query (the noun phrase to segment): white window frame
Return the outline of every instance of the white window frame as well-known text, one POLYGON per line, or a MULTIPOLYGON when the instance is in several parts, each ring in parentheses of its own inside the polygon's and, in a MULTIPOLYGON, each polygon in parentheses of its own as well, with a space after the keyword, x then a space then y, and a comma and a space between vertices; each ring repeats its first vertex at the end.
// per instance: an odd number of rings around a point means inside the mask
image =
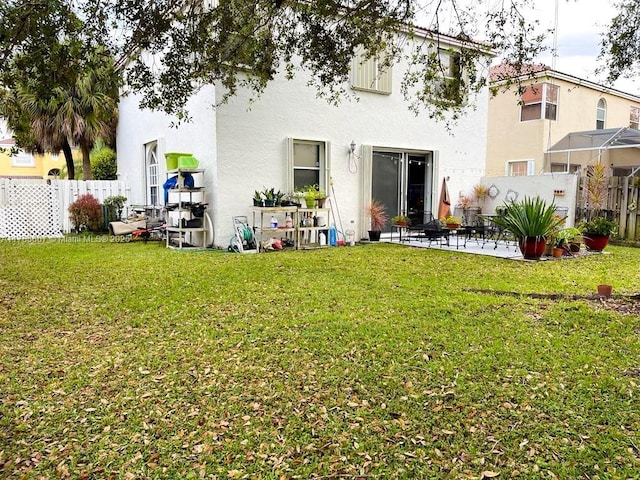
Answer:
POLYGON ((535 163, 533 159, 521 159, 519 160, 510 160, 505 163, 505 176, 529 176, 534 175, 534 167, 535 163), (513 166, 517 164, 524 164, 526 161, 526 175, 513 175, 513 166))
POLYGON ((525 87, 535 89, 539 87, 542 91, 541 99, 525 103, 521 94, 520 111, 520 122, 536 121, 541 119, 557 121, 558 117, 559 91, 559 87, 556 85, 544 82, 545 83, 533 84, 525 87), (523 119, 523 110, 525 106, 540 105, 539 117, 528 119, 523 119), (551 96, 547 93, 550 88, 556 89, 557 93, 555 102, 550 100, 551 96), (555 106, 554 116, 550 117, 547 112, 549 104, 555 106))
POLYGON ((629 124, 630 128, 636 129, 640 129, 640 107, 635 106, 631 106, 630 109, 630 120, 629 124))
POLYGON ((602 130, 606 128, 606 124, 607 104, 606 100, 603 97, 598 100, 596 111, 596 130, 602 130))
POLYGON ((460 52, 452 49, 438 48, 438 59, 443 68, 442 73, 443 77, 434 80, 435 84, 432 95, 432 101, 441 104, 447 104, 451 106, 465 106, 468 102, 468 73, 464 71, 461 64, 456 67, 456 57, 459 63, 460 52), (460 90, 465 90, 460 92, 460 101, 455 101, 454 99, 448 98, 446 93, 448 84, 458 81, 460 90))
POLYGON ((393 65, 384 65, 387 60, 386 53, 382 52, 376 56, 368 57, 366 50, 360 47, 357 51, 352 61, 351 76, 351 85, 354 90, 364 91, 387 95, 392 94, 393 65))
POLYGON ((330 159, 331 143, 326 141, 287 138, 287 191, 292 192, 295 190, 294 173, 296 169, 310 169, 319 171, 319 188, 328 192, 330 173, 330 159), (303 167, 295 167, 294 148, 294 144, 307 144, 319 146, 319 159, 317 168, 303 167))
POLYGON ((159 156, 158 152, 159 148, 158 141, 152 141, 144 145, 144 166, 146 190, 145 194, 147 205, 159 205, 164 204, 163 192, 161 186, 160 176, 161 176, 159 156))
POLYGON ((16 154, 12 156, 12 166, 19 168, 31 168, 35 167, 35 157, 31 154, 21 151, 16 154))

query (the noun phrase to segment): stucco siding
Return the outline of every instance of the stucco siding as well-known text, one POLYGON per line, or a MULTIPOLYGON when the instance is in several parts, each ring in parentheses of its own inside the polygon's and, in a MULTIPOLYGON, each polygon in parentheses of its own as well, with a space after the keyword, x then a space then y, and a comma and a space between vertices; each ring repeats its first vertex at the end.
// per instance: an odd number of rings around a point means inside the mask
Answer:
MULTIPOLYGON (((261 97, 252 101, 252 93, 242 89, 228 103, 212 107, 222 99, 223 90, 210 86, 191 101, 189 106, 192 122, 170 129, 172 118, 156 113, 138 110, 138 100, 135 96, 123 98, 120 105, 120 123, 118 129, 118 172, 120 178, 129 182, 132 190, 131 203, 145 203, 144 168, 144 144, 158 139, 161 154, 168 151, 187 151, 196 155, 207 172, 205 179, 214 225, 216 245, 226 248, 233 233, 231 216, 248 215, 251 222, 250 207, 254 191, 273 187, 277 190, 287 191, 288 165, 287 154, 288 138, 327 142, 333 188, 327 186, 328 193, 333 195, 334 214, 339 212, 342 230, 355 229, 357 239, 367 235, 361 227, 364 212, 363 171, 363 145, 398 151, 432 152, 439 159, 436 184, 438 189, 443 176, 450 177, 449 190, 454 204, 459 194, 470 194, 472 186, 485 174, 487 105, 488 97, 486 89, 471 101, 474 105, 450 132, 440 123, 429 118, 427 114, 415 115, 409 109, 400 92, 400 83, 404 65, 394 65, 393 90, 390 95, 358 92, 359 99, 345 99, 336 107, 317 97, 315 88, 307 86, 308 76, 303 72, 298 72, 295 80, 289 81, 280 76, 270 83, 261 97), (349 145, 353 139, 357 145, 356 156, 349 158, 349 145)), ((437 190, 433 196, 436 203, 439 194, 437 190)))
POLYGON ((557 121, 539 119, 525 122, 520 122, 520 97, 515 94, 515 85, 506 91, 502 90, 489 101, 489 114, 487 164, 487 175, 492 176, 504 175, 506 161, 530 158, 535 160, 535 172, 549 171, 550 166, 545 163, 544 152, 570 132, 592 130, 596 129, 596 117, 598 101, 603 98, 607 105, 605 128, 616 128, 629 126, 631 106, 640 106, 640 102, 630 99, 628 95, 617 94, 612 91, 604 91, 593 88, 588 85, 559 78, 542 78, 528 80, 525 84, 552 83, 559 87, 557 121))
POLYGON ((216 120, 214 107, 215 95, 213 86, 207 86, 190 100, 187 107, 191 116, 191 121, 183 123, 176 127, 172 126, 177 120, 173 117, 157 112, 139 109, 139 97, 135 95, 124 96, 119 103, 119 120, 117 136, 118 179, 127 181, 131 186, 131 196, 128 200, 130 204, 146 204, 145 157, 144 145, 157 140, 160 165, 161 184, 166 178, 166 164, 164 158, 165 152, 185 152, 192 153, 198 158, 201 168, 206 169, 205 177, 208 189, 206 201, 212 204, 215 202, 216 166, 216 137, 215 126, 216 120))
POLYGON ((439 152, 439 176, 450 176, 450 194, 456 196, 461 192, 467 194, 484 174, 486 139, 486 109, 487 95, 484 91, 477 100, 477 108, 460 121, 453 134, 447 132, 444 124, 435 122, 426 115, 416 116, 410 112, 399 90, 399 76, 395 71, 392 95, 359 92, 360 101, 345 100, 338 106, 329 105, 325 100, 316 98, 316 91, 306 86, 307 78, 300 74, 294 81, 275 80, 256 103, 249 104, 249 93, 242 92, 228 103, 218 108, 217 136, 218 140, 220 200, 219 219, 224 224, 215 226, 223 232, 232 215, 246 214, 253 191, 269 187, 285 190, 287 174, 286 138, 330 142, 331 173, 335 197, 344 229, 353 228, 359 238, 367 235, 358 228, 363 214, 362 169, 362 158, 349 159, 349 145, 353 139, 358 147, 356 153, 360 154, 362 144, 389 149, 439 152))

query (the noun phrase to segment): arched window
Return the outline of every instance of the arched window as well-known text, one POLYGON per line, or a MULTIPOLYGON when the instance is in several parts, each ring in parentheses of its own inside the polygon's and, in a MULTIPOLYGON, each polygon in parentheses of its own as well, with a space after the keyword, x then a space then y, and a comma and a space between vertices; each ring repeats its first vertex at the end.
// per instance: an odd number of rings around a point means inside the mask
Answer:
POLYGON ((597 106, 597 110, 596 129, 605 129, 606 113, 606 101, 601 98, 598 102, 597 106))
POLYGON ((160 186, 159 173, 160 175, 157 153, 157 142, 152 142, 145 145, 145 159, 146 173, 147 195, 147 199, 148 205, 158 205, 160 200, 159 195, 160 186))

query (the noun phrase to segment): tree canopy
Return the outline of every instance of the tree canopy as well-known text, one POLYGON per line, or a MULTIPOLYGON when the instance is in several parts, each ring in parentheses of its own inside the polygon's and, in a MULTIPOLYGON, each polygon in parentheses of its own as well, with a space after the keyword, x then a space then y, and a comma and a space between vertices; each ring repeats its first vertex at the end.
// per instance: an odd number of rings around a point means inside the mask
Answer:
POLYGON ((617 4, 618 14, 612 19, 607 33, 603 36, 601 44, 601 58, 603 58, 608 70, 610 80, 615 80, 622 76, 637 74, 640 70, 640 4, 639 0, 620 0, 617 4))
POLYGON ((450 71, 432 44, 433 37, 407 54, 401 47, 417 30, 412 25, 427 27, 420 32, 439 31, 455 39, 462 48, 456 57, 456 68, 460 74, 460 86, 471 93, 484 87, 487 76, 480 61, 491 47, 506 60, 517 64, 530 63, 541 50, 542 38, 521 12, 530 0, 505 0, 501 2, 469 2, 465 0, 203 0, 35 0, 28 2, 7 0, 0 5, 0 81, 11 90, 15 87, 15 77, 8 73, 26 62, 37 68, 52 68, 46 75, 41 71, 33 83, 45 93, 64 76, 78 78, 78 71, 88 67, 85 52, 100 48, 114 58, 114 70, 129 89, 142 94, 142 106, 163 111, 181 120, 189 118, 185 106, 188 99, 203 85, 218 82, 224 86, 227 96, 234 95, 241 85, 259 94, 278 72, 292 78, 302 69, 308 71, 311 84, 319 95, 334 103, 350 92, 347 88, 351 61, 356 51, 363 49, 371 56, 384 55, 386 65, 405 60, 410 66, 401 84, 411 109, 440 119, 449 114, 456 118, 467 106, 453 95, 456 101, 440 102, 435 98, 443 92, 433 86, 450 71), (50 63, 53 56, 59 57, 58 69, 50 63), (483 44, 472 42, 473 38, 482 38, 483 44))

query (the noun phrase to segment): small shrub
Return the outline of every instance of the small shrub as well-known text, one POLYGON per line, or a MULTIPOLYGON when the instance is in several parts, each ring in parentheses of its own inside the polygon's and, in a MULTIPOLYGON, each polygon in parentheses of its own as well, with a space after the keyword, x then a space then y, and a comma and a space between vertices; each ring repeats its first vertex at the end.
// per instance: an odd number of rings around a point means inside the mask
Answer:
POLYGON ((127 198, 121 195, 116 195, 107 197, 104 201, 104 206, 106 207, 107 217, 107 221, 112 221, 119 220, 121 216, 124 205, 127 200, 127 198))
POLYGON ((80 196, 77 200, 70 205, 68 209, 70 214, 70 218, 75 230, 79 232, 83 230, 98 231, 102 224, 103 219, 102 208, 97 199, 90 194, 85 194, 80 196))

